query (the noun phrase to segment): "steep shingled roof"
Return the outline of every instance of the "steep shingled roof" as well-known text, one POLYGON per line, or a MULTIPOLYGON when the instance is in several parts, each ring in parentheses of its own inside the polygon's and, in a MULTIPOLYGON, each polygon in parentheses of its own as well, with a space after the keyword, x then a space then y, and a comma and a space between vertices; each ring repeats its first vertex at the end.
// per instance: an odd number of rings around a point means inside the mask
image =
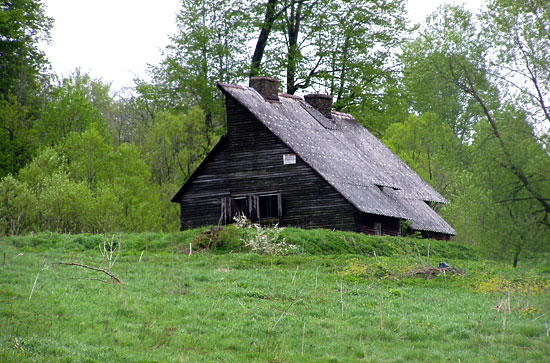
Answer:
POLYGON ((279 93, 279 102, 267 102, 254 88, 220 83, 218 87, 225 93, 234 98, 317 172, 331 185, 359 210, 366 213, 396 217, 411 221, 412 229, 451 234, 455 234, 454 229, 441 218, 426 202, 446 203, 445 199, 365 128, 349 115, 332 111, 332 120, 325 117, 299 97, 279 93))

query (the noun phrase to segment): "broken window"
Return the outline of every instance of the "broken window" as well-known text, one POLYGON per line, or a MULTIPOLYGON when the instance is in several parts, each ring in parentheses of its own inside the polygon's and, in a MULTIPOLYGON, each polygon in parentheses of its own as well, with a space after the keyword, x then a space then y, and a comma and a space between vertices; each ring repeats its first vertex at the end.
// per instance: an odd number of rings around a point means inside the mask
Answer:
POLYGON ((275 194, 258 195, 259 203, 259 219, 268 218, 277 218, 281 217, 282 213, 281 206, 281 193, 273 193, 275 194))
POLYGON ((282 215, 282 200, 281 193, 268 193, 264 194, 250 194, 246 195, 222 197, 221 202, 221 210, 220 223, 232 223, 234 217, 238 215, 243 215, 252 220, 280 218, 282 215))
POLYGON ((248 200, 247 196, 239 196, 237 197, 233 197, 232 200, 232 212, 233 216, 242 215, 247 216, 249 219, 249 213, 248 200))

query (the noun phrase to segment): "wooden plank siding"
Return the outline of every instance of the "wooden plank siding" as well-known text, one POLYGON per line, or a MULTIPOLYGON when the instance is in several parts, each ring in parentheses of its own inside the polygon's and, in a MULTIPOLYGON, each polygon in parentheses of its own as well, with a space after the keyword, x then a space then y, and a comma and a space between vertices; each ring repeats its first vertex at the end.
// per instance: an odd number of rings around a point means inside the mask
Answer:
POLYGON ((193 228, 197 226, 223 224, 227 222, 222 217, 222 204, 227 206, 228 202, 221 202, 226 197, 266 193, 281 193, 282 215, 279 219, 259 220, 265 223, 273 223, 278 222, 280 226, 294 226, 304 228, 325 228, 395 236, 400 234, 400 219, 391 217, 374 215, 360 212, 347 200, 296 154, 296 164, 283 165, 283 154, 295 154, 292 150, 270 131, 231 96, 226 96, 226 105, 228 132, 217 147, 208 156, 199 168, 199 172, 186 184, 186 189, 178 201, 181 205, 181 229, 193 228), (380 224, 377 231, 376 223, 380 224))
POLYGON ((386 216, 376 215, 364 213, 360 213, 358 216, 357 223, 359 227, 360 232, 368 234, 375 234, 397 236, 401 235, 401 223, 400 219, 386 216), (376 223, 380 224, 380 229, 377 234, 376 223))
POLYGON ((255 193, 278 192, 282 197, 282 216, 278 221, 281 226, 295 226, 305 228, 334 228, 342 230, 358 231, 356 223, 356 209, 318 174, 297 155, 295 164, 283 165, 283 155, 294 152, 272 133, 249 112, 231 97, 227 97, 226 106, 229 133, 216 152, 206 159, 201 171, 189 184, 180 199, 182 229, 211 224, 219 224, 221 214, 221 199, 225 196, 245 195, 255 193))

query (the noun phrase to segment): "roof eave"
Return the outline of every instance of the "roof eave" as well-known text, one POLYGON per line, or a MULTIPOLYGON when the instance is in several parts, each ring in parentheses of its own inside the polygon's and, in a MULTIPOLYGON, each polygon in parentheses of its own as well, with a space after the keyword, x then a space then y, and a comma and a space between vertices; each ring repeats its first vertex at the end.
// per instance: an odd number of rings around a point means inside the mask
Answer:
POLYGON ((178 191, 171 200, 170 202, 179 203, 181 197, 185 192, 189 186, 212 158, 216 154, 218 153, 221 146, 225 141, 227 137, 227 134, 223 134, 220 138, 216 144, 203 160, 199 166, 195 170, 178 191))

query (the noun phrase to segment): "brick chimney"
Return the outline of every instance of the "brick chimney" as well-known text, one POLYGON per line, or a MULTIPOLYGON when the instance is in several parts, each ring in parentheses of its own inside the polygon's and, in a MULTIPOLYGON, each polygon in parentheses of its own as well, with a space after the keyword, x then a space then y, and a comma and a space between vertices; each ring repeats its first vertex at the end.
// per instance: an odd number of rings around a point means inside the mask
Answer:
POLYGON ((314 108, 318 111, 324 116, 329 119, 332 119, 331 111, 332 103, 332 97, 328 95, 320 94, 310 94, 305 96, 304 97, 305 101, 314 108))
POLYGON ((249 82, 249 86, 253 88, 267 101, 279 101, 278 92, 278 86, 279 82, 277 79, 266 77, 251 77, 249 82))

